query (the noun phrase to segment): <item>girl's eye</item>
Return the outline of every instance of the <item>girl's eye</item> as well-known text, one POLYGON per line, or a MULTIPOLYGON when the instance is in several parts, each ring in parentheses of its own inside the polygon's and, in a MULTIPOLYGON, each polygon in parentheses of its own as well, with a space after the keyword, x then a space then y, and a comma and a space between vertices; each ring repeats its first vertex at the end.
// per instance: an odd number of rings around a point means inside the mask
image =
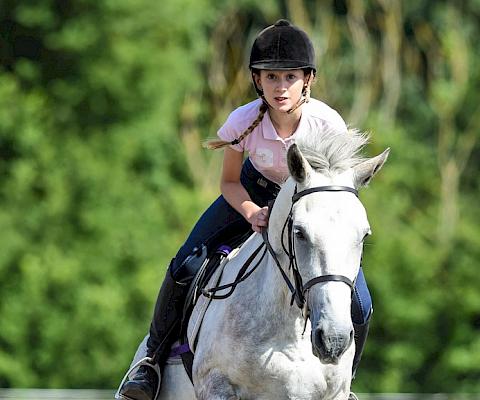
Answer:
POLYGON ((267 78, 271 80, 275 79, 275 75, 271 74, 269 74, 268 73, 267 78))

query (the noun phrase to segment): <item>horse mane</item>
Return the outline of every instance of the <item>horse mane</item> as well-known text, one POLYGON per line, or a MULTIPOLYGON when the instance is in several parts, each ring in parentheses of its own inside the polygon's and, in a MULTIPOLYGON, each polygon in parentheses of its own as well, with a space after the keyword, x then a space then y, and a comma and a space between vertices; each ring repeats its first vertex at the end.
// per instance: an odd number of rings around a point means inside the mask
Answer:
POLYGON ((295 141, 299 149, 314 170, 321 173, 331 175, 340 173, 348 169, 367 159, 359 154, 363 147, 368 143, 369 135, 356 129, 348 129, 347 133, 323 124, 315 133, 303 134, 299 135, 295 141))

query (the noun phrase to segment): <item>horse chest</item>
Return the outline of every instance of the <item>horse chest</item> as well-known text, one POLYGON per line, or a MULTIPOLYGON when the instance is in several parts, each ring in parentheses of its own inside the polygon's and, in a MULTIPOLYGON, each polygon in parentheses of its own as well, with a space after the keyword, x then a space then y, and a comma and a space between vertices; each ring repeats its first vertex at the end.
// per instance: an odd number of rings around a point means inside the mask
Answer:
POLYGON ((243 400, 253 399, 258 400, 311 400, 315 399, 330 400, 346 398, 349 382, 345 381, 344 376, 349 376, 344 370, 350 368, 348 364, 343 362, 336 366, 322 364, 312 353, 309 335, 306 335, 295 343, 284 344, 284 340, 276 338, 269 340, 261 340, 248 335, 242 337, 236 336, 235 341, 231 342, 223 338, 221 346, 208 346, 208 351, 201 356, 207 362, 203 365, 208 370, 220 370, 224 371, 226 381, 230 382, 238 390, 237 395, 243 400))
POLYGON ((340 382, 336 382, 328 373, 317 358, 313 357, 309 348, 309 353, 303 348, 290 346, 286 348, 276 347, 274 343, 270 343, 271 347, 257 347, 256 350, 246 351, 242 354, 241 359, 237 358, 235 362, 236 369, 231 371, 230 380, 243 388, 239 398, 246 399, 274 399, 278 400, 296 399, 300 400, 327 399, 326 393, 332 391, 332 385, 340 387, 340 382))

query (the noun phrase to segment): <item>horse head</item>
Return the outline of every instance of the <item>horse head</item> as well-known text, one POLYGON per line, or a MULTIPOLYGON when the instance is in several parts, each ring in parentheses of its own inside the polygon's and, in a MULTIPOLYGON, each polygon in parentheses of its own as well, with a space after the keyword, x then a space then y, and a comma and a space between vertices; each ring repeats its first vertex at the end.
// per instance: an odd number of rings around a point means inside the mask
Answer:
POLYGON ((388 158, 389 148, 378 156, 368 159, 359 157, 358 153, 368 140, 367 136, 357 131, 351 131, 347 134, 323 130, 317 134, 297 138, 296 144, 291 146, 286 157, 291 176, 282 189, 278 197, 270 219, 269 234, 274 249, 277 254, 283 253, 283 263, 289 263, 290 273, 305 313, 310 318, 312 351, 322 362, 335 364, 353 342, 353 326, 351 318, 351 299, 354 282, 360 267, 364 240, 371 232, 365 208, 357 197, 357 189, 367 184, 388 158))

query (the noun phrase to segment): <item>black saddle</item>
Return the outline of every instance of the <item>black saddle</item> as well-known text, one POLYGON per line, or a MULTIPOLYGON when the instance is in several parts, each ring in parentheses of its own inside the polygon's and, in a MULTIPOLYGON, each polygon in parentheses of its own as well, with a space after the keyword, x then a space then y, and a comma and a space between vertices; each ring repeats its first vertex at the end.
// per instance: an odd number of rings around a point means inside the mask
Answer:
MULTIPOLYGON (((237 236, 230 240, 228 245, 224 244, 215 246, 213 251, 209 252, 207 246, 203 245, 199 248, 195 250, 191 257, 186 260, 186 267, 194 274, 184 304, 179 341, 182 348, 186 348, 188 345, 187 330, 190 317, 198 298, 203 295, 202 292, 217 269, 226 256, 227 257, 231 250, 241 246, 250 236, 252 232, 248 232, 237 236)), ((188 347, 188 350, 181 353, 180 355, 182 359, 184 367, 191 381, 192 379, 192 368, 194 355, 188 347)))

